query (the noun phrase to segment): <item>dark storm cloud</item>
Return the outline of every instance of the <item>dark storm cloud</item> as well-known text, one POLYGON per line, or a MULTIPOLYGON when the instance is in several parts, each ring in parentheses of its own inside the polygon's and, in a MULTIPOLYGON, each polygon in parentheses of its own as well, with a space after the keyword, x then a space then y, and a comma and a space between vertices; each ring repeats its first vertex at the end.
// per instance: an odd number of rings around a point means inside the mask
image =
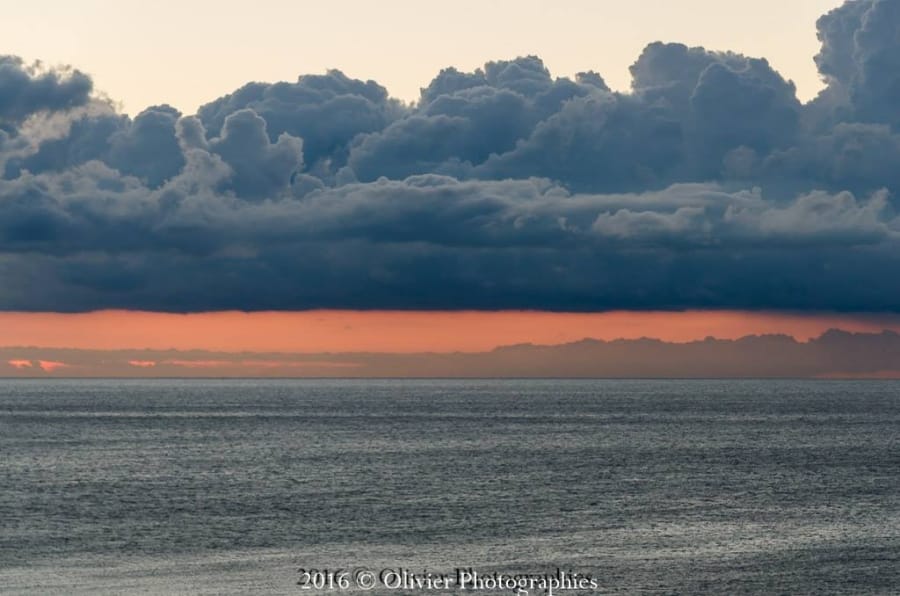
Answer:
POLYGON ((10 179, 20 175, 25 170, 32 172, 61 171, 94 160, 109 160, 112 141, 128 128, 129 122, 127 117, 115 113, 110 106, 98 102, 91 105, 89 109, 61 115, 61 122, 47 131, 41 131, 44 122, 35 122, 37 130, 20 132, 19 139, 29 150, 5 154, 5 178, 10 179), (36 137, 32 144, 28 142, 31 135, 36 137))
POLYGON ((288 189, 291 179, 302 167, 303 157, 303 144, 301 139, 282 132, 274 143, 270 142, 267 132, 267 123, 263 118, 250 109, 243 109, 230 114, 225 120, 220 137, 212 139, 209 144, 210 152, 220 156, 232 169, 229 187, 240 197, 252 199, 263 199, 277 197, 288 189))
POLYGON ((618 191, 655 188, 675 180, 675 171, 683 166, 684 146, 684 130, 664 110, 646 106, 633 97, 612 95, 603 92, 567 101, 558 112, 536 126, 528 138, 520 141, 513 150, 492 156, 474 171, 481 178, 521 177, 530 171, 535 175, 562 181, 569 187, 578 190, 618 191))
POLYGON ((900 124, 900 38, 897 33, 900 22, 900 4, 892 0, 859 0, 849 2, 821 17, 817 23, 822 49, 816 57, 816 63, 830 85, 823 97, 834 111, 833 117, 839 120, 847 119, 888 124, 896 129, 900 124))
POLYGON ((67 109, 86 103, 92 88, 92 83, 89 77, 76 70, 45 69, 39 64, 28 64, 18 57, 12 56, 0 56, 0 129, 20 123, 34 113, 67 109))
POLYGON ((76 71, 46 71, 7 57, 0 64, 0 172, 0 309, 81 310, 109 307, 163 310, 349 308, 525 308, 561 310, 702 308, 900 310, 900 221, 897 209, 900 155, 897 44, 900 15, 892 2, 865 0, 846 4, 818 21, 823 48, 816 60, 829 86, 816 100, 802 105, 793 86, 762 59, 668 43, 651 43, 632 66, 633 90, 627 94, 612 92, 596 72, 555 79, 537 56, 490 62, 474 72, 441 70, 413 106, 394 101, 377 82, 354 80, 337 71, 301 77, 294 83, 251 83, 186 117, 169 106, 153 106, 131 119, 90 93, 90 80, 76 71))
POLYGON ((197 115, 211 136, 219 136, 229 115, 243 109, 251 109, 266 121, 268 134, 273 142, 283 133, 302 138, 307 161, 311 166, 323 161, 322 167, 327 169, 330 161, 343 166, 348 145, 358 134, 378 131, 407 112, 400 103, 388 97, 387 90, 373 81, 361 81, 349 78, 338 70, 333 70, 324 75, 309 75, 301 77, 296 83, 251 83, 200 108, 197 115))
POLYGON ((815 192, 785 203, 774 203, 755 191, 726 192, 714 186, 686 185, 635 195, 572 194, 547 181, 461 181, 433 175, 313 191, 303 199, 251 202, 220 195, 215 189, 230 172, 220 159, 196 150, 189 171, 155 192, 100 165, 87 165, 64 175, 38 175, 0 183, 6 203, 0 240, 6 248, 0 275, 29 282, 4 286, 0 299, 13 309, 76 309, 123 306, 174 310, 337 307, 352 308, 545 308, 562 309, 691 307, 893 309, 900 282, 896 276, 875 276, 871 272, 896 270, 900 260, 896 247, 900 224, 883 193, 859 199, 848 193, 815 192))
MULTIPOLYGON (((517 143, 529 137, 539 123, 559 112, 563 105, 571 99, 595 93, 610 94, 600 77, 581 76, 576 82, 566 79, 554 80, 538 57, 525 57, 509 61, 490 62, 474 73, 460 73, 454 69, 443 70, 422 93, 422 99, 415 113, 390 125, 382 131, 357 139, 350 151, 349 164, 361 181, 371 181, 383 176, 397 178, 426 173, 439 173, 465 177, 473 174, 473 167, 482 164, 493 155, 505 154, 515 149, 517 143)), ((526 166, 510 176, 519 178, 547 174, 526 166)))
POLYGON ((108 163, 124 174, 138 177, 151 187, 156 187, 180 172, 185 164, 175 133, 176 123, 181 116, 180 112, 169 106, 156 106, 147 109, 137 115, 131 125, 110 136, 108 163))

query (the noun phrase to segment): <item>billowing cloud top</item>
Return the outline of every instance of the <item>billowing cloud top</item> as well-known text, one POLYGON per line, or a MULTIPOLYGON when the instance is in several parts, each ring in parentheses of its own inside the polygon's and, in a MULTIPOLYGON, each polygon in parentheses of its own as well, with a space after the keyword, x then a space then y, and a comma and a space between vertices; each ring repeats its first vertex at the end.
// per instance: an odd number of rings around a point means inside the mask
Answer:
POLYGON ((187 116, 168 106, 154 106, 129 119, 93 93, 91 79, 77 70, 51 69, 0 56, 0 309, 73 311, 115 307, 170 311, 335 308, 588 310, 710 308, 900 311, 900 64, 900 4, 891 0, 860 0, 847 3, 818 20, 822 51, 814 58, 828 87, 810 103, 798 102, 793 85, 762 59, 669 43, 650 43, 633 65, 631 93, 613 93, 596 72, 555 79, 536 56, 491 62, 475 72, 442 69, 413 106, 394 100, 378 83, 351 79, 338 71, 301 77, 294 83, 251 83, 187 116))

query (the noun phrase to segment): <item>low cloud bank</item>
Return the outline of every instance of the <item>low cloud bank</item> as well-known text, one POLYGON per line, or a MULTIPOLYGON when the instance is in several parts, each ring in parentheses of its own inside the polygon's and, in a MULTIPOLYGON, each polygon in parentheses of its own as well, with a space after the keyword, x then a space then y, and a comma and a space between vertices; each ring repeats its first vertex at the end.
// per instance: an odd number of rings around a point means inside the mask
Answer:
POLYGON ((109 351, 41 348, 0 348, 0 377, 101 376, 128 377, 570 377, 633 378, 834 377, 900 378, 900 334, 889 330, 881 333, 852 333, 832 329, 818 337, 802 343, 786 335, 749 336, 736 340, 709 339, 680 344, 651 339, 603 341, 589 339, 555 346, 515 345, 478 353, 419 353, 415 354, 351 353, 295 354, 285 353, 234 353, 205 351, 121 350, 109 351))
POLYGON ((382 86, 333 71, 279 83, 250 83, 186 116, 168 106, 153 106, 130 119, 94 93, 90 77, 74 69, 50 69, 7 56, 0 59, 0 309, 68 311, 120 308, 181 312, 224 309, 281 310, 320 308, 597 310, 711 308, 900 312, 900 219, 897 196, 900 178, 900 5, 889 0, 849 1, 817 21, 822 51, 814 58, 828 87, 811 103, 798 102, 794 88, 766 60, 664 42, 647 45, 632 67, 632 92, 614 94, 596 72, 555 79, 536 56, 489 62, 474 72, 443 69, 410 106, 391 98, 382 86))

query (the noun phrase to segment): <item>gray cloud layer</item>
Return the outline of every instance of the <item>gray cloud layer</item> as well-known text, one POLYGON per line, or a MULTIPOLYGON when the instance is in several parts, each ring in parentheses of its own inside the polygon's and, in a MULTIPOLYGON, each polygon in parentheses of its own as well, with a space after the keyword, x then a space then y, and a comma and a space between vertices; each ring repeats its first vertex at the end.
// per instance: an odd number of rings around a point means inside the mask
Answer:
POLYGON ((187 116, 168 106, 154 106, 129 119, 92 94, 91 79, 79 72, 48 69, 7 56, 0 62, 0 309, 83 310, 111 307, 163 310, 350 308, 526 308, 563 310, 713 308, 900 311, 900 220, 896 195, 900 185, 900 9, 891 0, 857 0, 826 14, 817 22, 823 50, 814 58, 829 86, 815 100, 803 105, 788 82, 763 59, 663 43, 650 44, 632 65, 633 92, 613 94, 596 72, 555 79, 536 56, 493 62, 472 73, 446 68, 427 86, 416 104, 404 106, 373 81, 352 80, 338 71, 277 84, 251 83, 187 116))

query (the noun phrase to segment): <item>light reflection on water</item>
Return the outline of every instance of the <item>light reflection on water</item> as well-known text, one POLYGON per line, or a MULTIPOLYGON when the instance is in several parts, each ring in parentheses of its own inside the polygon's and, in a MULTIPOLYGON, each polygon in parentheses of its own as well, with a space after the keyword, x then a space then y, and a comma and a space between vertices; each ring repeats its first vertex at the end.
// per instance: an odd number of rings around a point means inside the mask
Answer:
POLYGON ((439 380, 325 381, 173 380, 9 381, 0 381, 0 584, 13 592, 58 593, 297 593, 295 567, 400 567, 446 571, 463 566, 523 573, 570 569, 597 576, 605 593, 893 593, 900 583, 900 383, 888 381, 447 381, 439 380))

